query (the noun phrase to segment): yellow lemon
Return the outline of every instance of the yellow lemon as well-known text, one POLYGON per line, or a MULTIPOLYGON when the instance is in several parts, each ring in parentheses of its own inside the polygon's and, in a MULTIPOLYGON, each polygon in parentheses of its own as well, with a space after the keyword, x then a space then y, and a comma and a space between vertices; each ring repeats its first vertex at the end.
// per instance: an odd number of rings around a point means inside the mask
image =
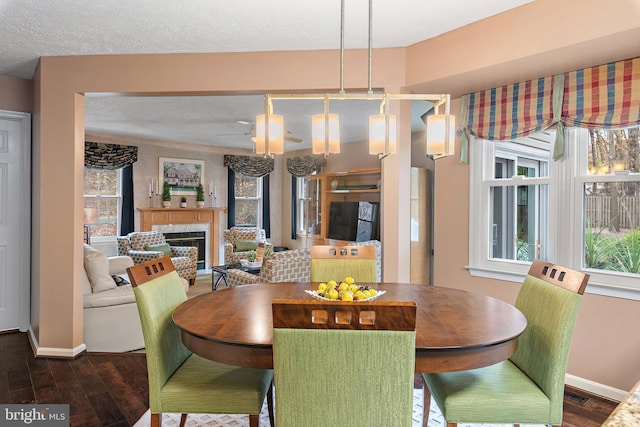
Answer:
POLYGON ((375 289, 371 288, 370 290, 369 288, 369 291, 372 297, 377 295, 377 291, 375 289))
POLYGON ((350 284, 349 286, 349 290, 353 293, 357 292, 359 289, 359 287, 358 286, 354 284, 350 284))
POLYGON ((318 284, 318 292, 324 292, 327 288, 327 283, 323 283, 325 282, 318 284))
POLYGON ((355 292, 354 296, 361 300, 365 299, 365 296, 363 292, 359 290, 355 292))
POLYGON ((339 294, 337 290, 336 289, 332 289, 327 293, 327 297, 334 300, 338 298, 339 294))
POLYGON ((371 290, 364 290, 363 293, 365 297, 365 299, 368 298, 370 298, 372 295, 370 291, 371 290))
POLYGON ((342 301, 353 301, 353 294, 350 292, 345 292, 342 296, 342 301))
POLYGON ((348 276, 344 278, 344 282, 350 285, 356 282, 354 280, 352 277, 348 276))
POLYGON ((349 285, 347 283, 343 282, 339 285, 339 290, 342 291, 348 290, 349 289, 349 285))
POLYGON ((327 282, 327 286, 330 288, 333 288, 337 286, 337 284, 335 280, 331 280, 327 282))

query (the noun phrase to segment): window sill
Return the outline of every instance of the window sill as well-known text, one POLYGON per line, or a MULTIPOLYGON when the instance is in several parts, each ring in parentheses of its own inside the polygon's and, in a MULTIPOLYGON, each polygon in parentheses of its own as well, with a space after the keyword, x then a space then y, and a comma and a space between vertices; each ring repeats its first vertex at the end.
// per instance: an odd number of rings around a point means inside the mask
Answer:
MULTIPOLYGON (((589 294, 639 301, 640 301, 640 289, 630 288, 608 284, 599 283, 591 279, 588 284, 585 293, 589 294)), ((522 283, 526 275, 521 273, 508 271, 501 271, 493 269, 471 266, 466 266, 472 277, 479 277, 497 280, 508 281, 516 283, 522 283)))

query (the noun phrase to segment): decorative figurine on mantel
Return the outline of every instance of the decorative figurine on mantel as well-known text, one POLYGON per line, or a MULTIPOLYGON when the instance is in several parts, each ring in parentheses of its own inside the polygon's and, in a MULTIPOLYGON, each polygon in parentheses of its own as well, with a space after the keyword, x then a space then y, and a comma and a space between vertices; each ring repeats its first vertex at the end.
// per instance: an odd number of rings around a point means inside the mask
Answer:
POLYGON ((171 203, 171 189, 169 183, 166 181, 164 181, 163 183, 162 200, 164 209, 165 208, 169 208, 171 203))

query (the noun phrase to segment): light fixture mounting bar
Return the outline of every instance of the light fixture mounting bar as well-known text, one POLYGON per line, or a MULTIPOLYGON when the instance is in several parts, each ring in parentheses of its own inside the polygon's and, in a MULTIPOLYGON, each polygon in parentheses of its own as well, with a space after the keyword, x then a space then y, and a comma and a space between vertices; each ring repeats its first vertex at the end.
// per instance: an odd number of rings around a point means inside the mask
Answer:
POLYGON ((344 10, 345 0, 341 0, 341 17, 340 40, 340 77, 339 75, 340 81, 340 93, 344 93, 344 10))
POLYGON ((368 92, 369 94, 373 93, 372 88, 372 0, 369 0, 369 14, 368 19, 369 17, 368 26, 368 92))
POLYGON ((448 104, 449 94, 405 94, 383 93, 274 93, 264 95, 269 100, 281 100, 292 99, 323 100, 326 98, 330 100, 374 100, 381 101, 385 99, 394 100, 403 100, 428 101, 435 102, 439 105, 448 104))

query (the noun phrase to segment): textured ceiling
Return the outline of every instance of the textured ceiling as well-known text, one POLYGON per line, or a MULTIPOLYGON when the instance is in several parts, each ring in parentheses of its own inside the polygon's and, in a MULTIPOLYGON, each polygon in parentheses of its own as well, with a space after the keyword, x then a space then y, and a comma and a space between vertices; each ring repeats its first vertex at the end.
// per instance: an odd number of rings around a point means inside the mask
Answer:
MULTIPOLYGON (((0 0, 0 74, 28 79, 32 77, 40 56, 116 54, 260 51, 337 49, 340 45, 340 0, 188 0, 184 1, 166 0, 0 0)), ((244 133, 250 131, 250 125, 239 124, 239 120, 251 123, 262 108, 263 100, 261 96, 224 97, 169 98, 95 97, 87 98, 86 119, 87 130, 228 146, 252 148, 244 133)), ((528 3, 533 0, 373 0, 372 43, 374 48, 407 46, 515 7, 528 3)), ((368 0, 346 0, 345 5, 345 48, 366 48, 368 43, 368 0)), ((306 131, 310 114, 298 114, 305 125, 290 121, 286 126, 305 139, 305 143, 288 145, 287 149, 309 146, 306 131)), ((351 135, 349 129, 342 129, 345 139, 359 139, 362 135, 351 135)), ((416 105, 416 114, 421 114, 428 106, 416 105)))

